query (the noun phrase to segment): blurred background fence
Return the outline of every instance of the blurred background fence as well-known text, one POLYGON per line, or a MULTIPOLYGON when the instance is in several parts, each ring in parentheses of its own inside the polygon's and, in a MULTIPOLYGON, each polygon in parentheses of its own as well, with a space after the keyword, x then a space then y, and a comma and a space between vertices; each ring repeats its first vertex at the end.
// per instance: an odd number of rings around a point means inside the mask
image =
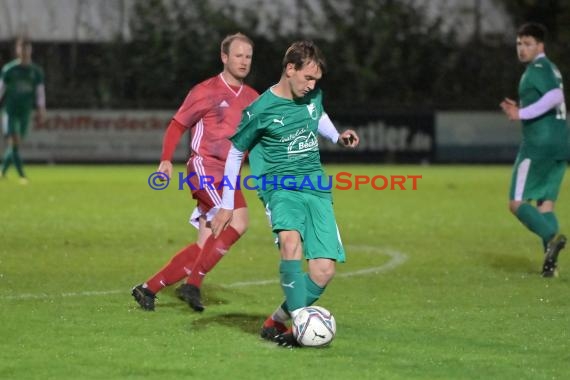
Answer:
MULTIPOLYGON (((513 159, 520 138, 518 124, 507 122, 498 110, 498 103, 506 96, 516 99, 518 81, 524 68, 517 60, 515 48, 516 27, 526 21, 540 21, 548 27, 550 34, 547 46, 547 54, 560 68, 567 82, 570 75, 570 7, 567 1, 499 0, 274 0, 98 0, 0 0, 0 65, 13 58, 13 40, 20 35, 28 35, 34 43, 34 60, 45 70, 49 117, 43 124, 36 123, 24 148, 28 161, 65 162, 155 162, 159 156, 162 134, 168 121, 193 85, 221 70, 219 43, 225 35, 240 31, 249 35, 255 42, 253 69, 247 82, 261 92, 279 79, 281 59, 286 48, 294 39, 307 38, 315 40, 326 54, 329 70, 320 85, 325 90, 325 107, 339 128, 356 127, 366 140, 356 154, 350 154, 325 144, 322 151, 324 160, 351 160, 373 162, 507 162, 513 159)), ((187 152, 181 145, 176 157, 183 160, 187 152)))

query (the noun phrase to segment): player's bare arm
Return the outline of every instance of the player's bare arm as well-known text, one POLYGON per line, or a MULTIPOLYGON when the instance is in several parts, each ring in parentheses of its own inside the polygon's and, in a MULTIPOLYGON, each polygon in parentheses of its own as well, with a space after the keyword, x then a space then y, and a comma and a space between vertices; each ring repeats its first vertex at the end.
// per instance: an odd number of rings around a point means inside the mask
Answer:
POLYGON ((46 120, 46 108, 44 107, 39 107, 37 110, 37 117, 39 122, 42 123, 46 120))

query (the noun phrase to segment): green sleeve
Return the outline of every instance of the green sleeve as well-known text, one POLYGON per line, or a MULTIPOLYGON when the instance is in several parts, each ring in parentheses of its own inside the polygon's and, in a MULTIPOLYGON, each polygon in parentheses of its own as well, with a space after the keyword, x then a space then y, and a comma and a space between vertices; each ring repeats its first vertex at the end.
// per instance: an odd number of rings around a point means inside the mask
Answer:
POLYGON ((239 150, 243 152, 250 150, 256 145, 263 132, 259 115, 256 115, 252 113, 251 109, 247 108, 242 115, 242 119, 235 134, 230 139, 235 147, 239 150))
POLYGON ((42 69, 40 67, 36 66, 36 86, 44 83, 44 73, 42 69))
POLYGON ((7 67, 5 66, 3 66, 0 72, 0 79, 4 81, 5 82, 7 70, 7 67))
POLYGON ((554 73, 550 67, 539 67, 535 65, 531 69, 530 73, 531 77, 529 78, 533 84, 536 89, 542 94, 544 94, 550 90, 560 88, 559 84, 555 77, 554 73))

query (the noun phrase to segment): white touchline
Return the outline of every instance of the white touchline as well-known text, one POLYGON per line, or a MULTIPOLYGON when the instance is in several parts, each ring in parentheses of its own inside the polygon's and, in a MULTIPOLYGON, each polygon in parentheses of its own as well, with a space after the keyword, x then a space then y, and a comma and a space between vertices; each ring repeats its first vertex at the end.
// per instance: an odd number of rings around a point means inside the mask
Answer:
MULTIPOLYGON (((352 251, 381 254, 384 254, 390 257, 389 261, 379 266, 372 267, 346 272, 339 271, 334 277, 339 278, 358 276, 370 274, 378 274, 390 271, 403 264, 407 259, 407 255, 401 252, 387 248, 364 245, 348 245, 347 248, 352 251)), ((0 296, 0 300, 48 299, 53 298, 75 297, 84 296, 102 296, 125 293, 125 289, 117 289, 119 290, 73 292, 56 294, 38 293, 27 293, 12 295, 0 296)), ((267 280, 261 280, 238 282, 231 283, 226 285, 222 284, 220 286, 227 288, 235 288, 273 284, 279 283, 279 279, 271 279, 267 280)), ((342 270, 342 265, 338 267, 342 270)))
POLYGON ((73 292, 56 294, 38 293, 25 293, 16 295, 0 296, 0 299, 5 300, 35 299, 43 299, 62 298, 66 297, 87 296, 103 296, 122 293, 126 290, 121 290, 95 291, 91 291, 73 292))
MULTIPOLYGON (((390 260, 382 265, 348 272, 342 272, 340 271, 335 274, 335 278, 340 278, 372 274, 385 273, 403 264, 407 260, 407 256, 405 254, 395 250, 385 248, 363 245, 348 245, 347 248, 356 251, 370 253, 376 253, 385 254, 390 257, 390 260)), ((273 284, 279 283, 279 279, 273 279, 269 280, 263 280, 239 282, 221 286, 228 288, 246 287, 249 286, 273 284)), ((342 269, 341 264, 338 268, 342 269)))

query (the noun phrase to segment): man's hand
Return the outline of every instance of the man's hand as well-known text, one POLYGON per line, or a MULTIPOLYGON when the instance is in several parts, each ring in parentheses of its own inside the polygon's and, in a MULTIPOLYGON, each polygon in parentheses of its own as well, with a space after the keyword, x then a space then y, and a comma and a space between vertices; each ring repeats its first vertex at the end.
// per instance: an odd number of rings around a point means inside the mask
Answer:
MULTIPOLYGON (((163 161, 161 161, 157 170, 159 172, 161 172, 167 175, 169 177, 167 178, 172 178, 172 173, 173 167, 171 161, 165 160, 163 161)), ((163 180, 167 180, 166 178, 163 180)))
POLYGON ((507 115, 508 119, 513 121, 516 120, 520 120, 519 113, 519 108, 514 100, 507 98, 505 98, 500 104, 500 106, 504 113, 507 115))
POLYGON ((46 119, 46 109, 43 107, 41 107, 37 109, 36 115, 38 123, 42 124, 46 119))
POLYGON ((232 219, 233 215, 233 210, 231 210, 220 208, 210 223, 210 227, 215 239, 221 234, 221 232, 225 230, 230 223, 232 219))
POLYGON ((338 143, 343 146, 345 147, 352 148, 356 148, 356 147, 359 143, 359 138, 355 131, 349 129, 345 131, 339 135, 338 143))

